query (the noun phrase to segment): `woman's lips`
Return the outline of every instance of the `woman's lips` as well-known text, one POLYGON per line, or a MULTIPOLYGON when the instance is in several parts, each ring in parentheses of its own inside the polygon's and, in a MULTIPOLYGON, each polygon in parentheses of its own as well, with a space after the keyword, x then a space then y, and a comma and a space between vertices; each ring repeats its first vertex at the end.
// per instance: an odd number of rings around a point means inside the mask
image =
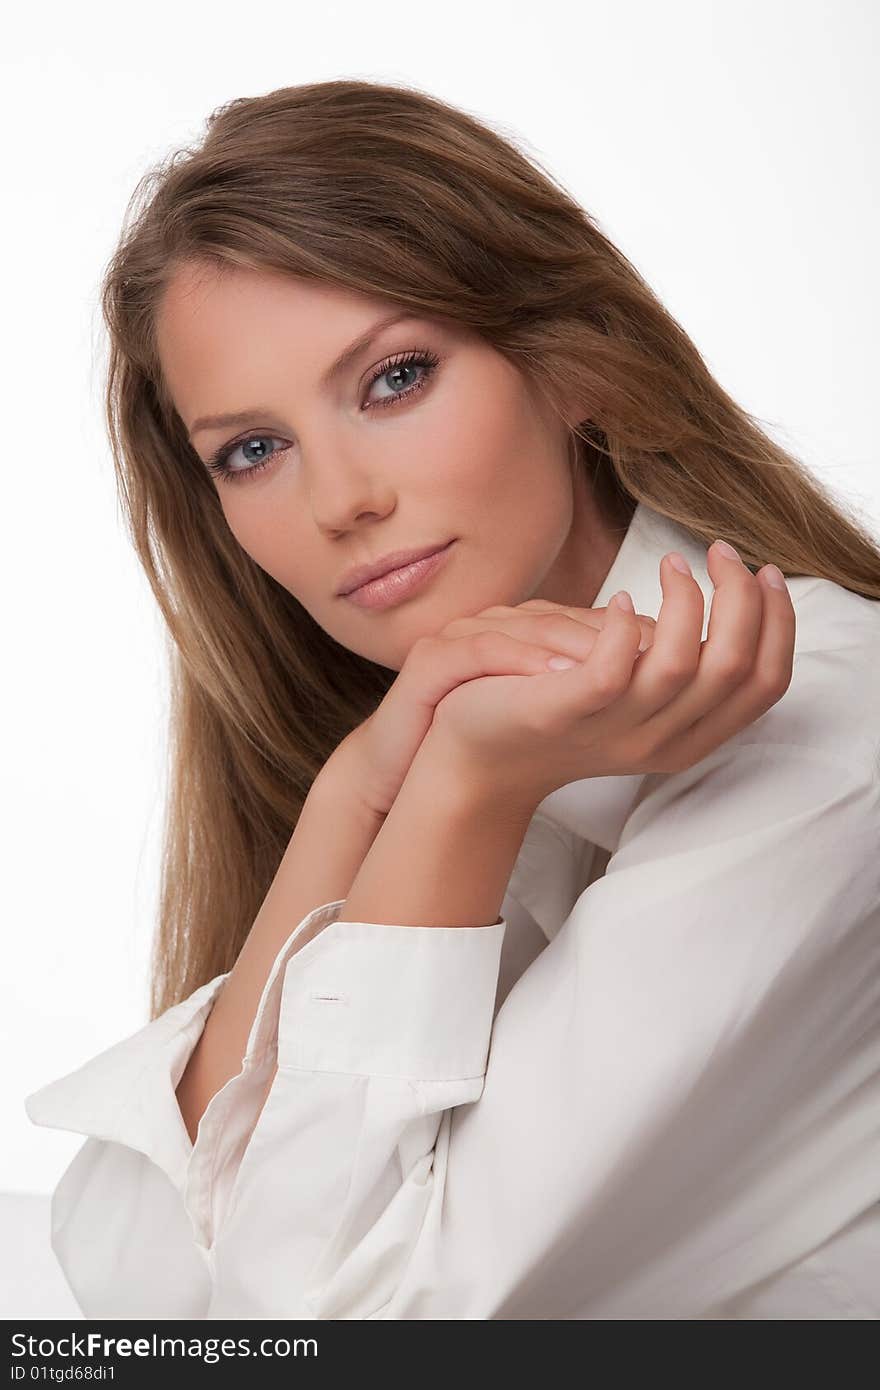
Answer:
POLYGON ((367 583, 343 596, 360 607, 378 609, 391 606, 407 597, 436 573, 444 563, 455 541, 451 541, 442 549, 427 557, 390 571, 384 575, 367 583))

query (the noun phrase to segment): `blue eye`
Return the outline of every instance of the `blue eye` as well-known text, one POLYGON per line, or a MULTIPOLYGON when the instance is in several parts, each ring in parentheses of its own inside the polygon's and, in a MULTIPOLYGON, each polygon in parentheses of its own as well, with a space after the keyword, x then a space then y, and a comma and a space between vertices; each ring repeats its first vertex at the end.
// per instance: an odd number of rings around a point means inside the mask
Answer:
POLYGON ((251 433, 239 440, 224 446, 206 462, 206 466, 211 472, 223 478, 237 479, 243 476, 249 476, 262 470, 271 460, 276 452, 284 452, 278 449, 268 454, 248 468, 230 468, 228 461, 232 454, 251 445, 255 442, 277 439, 269 434, 251 433))
MULTIPOLYGON (((365 407, 368 411, 376 406, 383 408, 394 405, 413 394, 427 384, 439 364, 438 356, 428 350, 414 350, 386 360, 379 365, 368 382, 368 391, 383 377, 398 376, 409 368, 417 367, 422 369, 421 375, 411 384, 365 407)), ((223 446, 204 465, 212 474, 231 481, 248 478, 262 471, 272 460, 276 454, 285 452, 285 448, 271 450, 246 468, 231 468, 228 461, 234 452, 268 440, 278 442, 274 435, 256 432, 251 432, 223 446)))
POLYGON ((390 377, 413 367, 421 367, 422 373, 412 385, 401 391, 394 392, 389 396, 377 400, 374 404, 383 407, 393 404, 426 384, 439 364, 439 360, 435 354, 426 350, 399 354, 379 365, 369 382, 369 388, 384 377, 390 377))

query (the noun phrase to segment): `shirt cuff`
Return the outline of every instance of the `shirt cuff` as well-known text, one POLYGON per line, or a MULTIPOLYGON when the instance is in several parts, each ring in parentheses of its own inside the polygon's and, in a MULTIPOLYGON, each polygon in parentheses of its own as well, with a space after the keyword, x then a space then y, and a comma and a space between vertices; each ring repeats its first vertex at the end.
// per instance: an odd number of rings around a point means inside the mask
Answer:
POLYGON ((220 991, 231 972, 223 972, 135 1032, 82 1064, 74 1071, 52 1081, 25 1098, 24 1109, 32 1123, 118 1143, 144 1154, 168 1176, 181 1195, 191 1190, 203 1167, 214 1162, 221 1122, 232 1101, 275 1057, 279 1002, 284 967, 297 940, 318 919, 327 920, 341 909, 344 899, 315 908, 296 927, 276 954, 250 1031, 242 1070, 209 1101, 193 1148, 176 1098, 176 1089, 220 991))
POLYGON ((506 921, 475 927, 432 927, 330 920, 345 905, 342 901, 325 906, 328 924, 287 962, 284 972, 277 1040, 278 1068, 439 1081, 485 1076, 506 921))
POLYGON ((192 1146, 176 1099, 176 1088, 228 972, 216 977, 131 1035, 93 1057, 72 1072, 54 1080, 27 1096, 23 1102, 28 1118, 36 1125, 66 1130, 126 1145, 146 1155, 182 1190, 192 1146))

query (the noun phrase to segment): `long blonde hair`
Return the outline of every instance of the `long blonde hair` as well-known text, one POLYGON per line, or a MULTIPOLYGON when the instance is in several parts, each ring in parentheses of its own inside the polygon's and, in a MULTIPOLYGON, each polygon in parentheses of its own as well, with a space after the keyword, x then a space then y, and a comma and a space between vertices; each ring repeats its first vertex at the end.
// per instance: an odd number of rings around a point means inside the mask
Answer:
POLYGON ((151 1018, 233 965, 277 869, 312 781, 339 742, 375 709, 397 674, 345 649, 241 549, 227 527, 215 489, 186 436, 160 371, 154 333, 157 304, 172 274, 184 262, 263 268, 380 296, 427 316, 442 315, 468 326, 517 365, 561 414, 564 400, 584 400, 585 419, 570 423, 573 445, 606 517, 623 526, 640 500, 708 543, 722 535, 755 567, 772 560, 787 574, 821 576, 867 598, 880 599, 880 550, 867 530, 715 382, 693 343, 625 257, 567 192, 510 141, 473 116, 408 86, 335 79, 230 101, 211 114, 199 145, 172 153, 139 181, 102 283, 101 307, 109 336, 106 417, 125 522, 167 624, 171 693, 168 782, 158 929, 153 951, 151 1018))

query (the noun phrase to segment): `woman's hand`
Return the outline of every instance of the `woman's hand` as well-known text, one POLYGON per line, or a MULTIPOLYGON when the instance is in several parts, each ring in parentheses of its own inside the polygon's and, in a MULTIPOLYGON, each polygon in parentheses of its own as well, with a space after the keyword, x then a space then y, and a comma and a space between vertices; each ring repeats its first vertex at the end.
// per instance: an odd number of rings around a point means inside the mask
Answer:
MULTIPOLYGON (((517 607, 492 606, 472 616, 454 619, 434 636, 421 638, 412 646, 393 685, 372 715, 343 739, 325 766, 327 778, 341 776, 346 787, 362 798, 366 810, 381 818, 390 810, 433 720, 436 708, 455 688, 483 677, 511 676, 521 680, 548 672, 547 659, 561 655, 582 663, 588 656, 608 620, 608 609, 566 608, 540 600, 531 600, 517 607)), ((653 618, 639 615, 630 619, 638 647, 645 650, 651 645, 656 624, 653 618)))
MULTIPOLYGON (((787 690, 792 676, 796 621, 789 590, 772 588, 714 546, 708 550, 709 573, 715 587, 706 642, 701 641, 705 601, 696 580, 676 570, 665 555, 660 567, 663 601, 650 650, 638 657, 641 626, 634 615, 609 604, 607 620, 583 662, 569 669, 533 675, 527 680, 515 674, 468 681, 448 694, 436 708, 431 738, 467 784, 536 805, 555 788, 586 777, 679 771, 691 767, 768 710, 787 690)), ((550 613, 540 621, 554 622, 550 613)))

